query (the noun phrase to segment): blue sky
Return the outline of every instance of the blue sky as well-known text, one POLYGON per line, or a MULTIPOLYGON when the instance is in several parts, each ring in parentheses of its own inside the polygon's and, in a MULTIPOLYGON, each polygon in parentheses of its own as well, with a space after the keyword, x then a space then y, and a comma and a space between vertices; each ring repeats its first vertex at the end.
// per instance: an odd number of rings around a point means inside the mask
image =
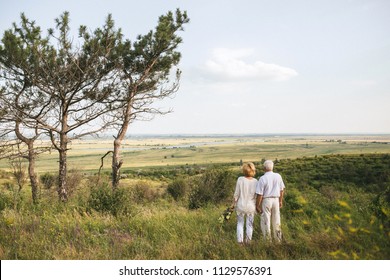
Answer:
POLYGON ((180 48, 182 60, 179 66, 182 72, 181 86, 174 99, 166 99, 157 106, 174 109, 172 114, 157 117, 151 121, 133 123, 128 134, 178 134, 233 133, 237 134, 252 133, 390 133, 390 0, 300 0, 296 1, 266 0, 252 0, 230 1, 226 0, 168 1, 149 0, 137 1, 112 0, 108 1, 78 0, 57 1, 41 0, 20 0, 8 1, 0 0, 0 30, 2 34, 14 21, 18 22, 22 11, 44 29, 54 26, 54 19, 64 11, 70 11, 71 25, 76 35, 78 25, 85 25, 92 29, 102 26, 108 13, 112 14, 117 27, 121 27, 126 38, 133 39, 139 34, 143 34, 154 28, 160 15, 177 8, 187 11, 191 21, 181 34, 184 40, 180 48))

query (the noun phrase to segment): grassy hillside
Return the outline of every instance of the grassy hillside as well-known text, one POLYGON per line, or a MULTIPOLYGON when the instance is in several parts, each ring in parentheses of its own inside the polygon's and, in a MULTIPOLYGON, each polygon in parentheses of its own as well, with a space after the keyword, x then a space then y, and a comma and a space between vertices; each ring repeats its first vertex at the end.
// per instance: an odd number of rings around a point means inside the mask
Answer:
MULTIPOLYGON (((0 259, 7 259, 390 259, 390 224, 389 220, 390 182, 390 154, 357 154, 304 157, 293 159, 276 160, 275 171, 281 173, 287 186, 284 206, 282 212, 283 243, 279 245, 263 243, 260 234, 260 217, 256 215, 253 245, 242 247, 236 243, 236 216, 221 225, 217 219, 230 203, 236 178, 241 175, 238 164, 190 165, 150 168, 141 172, 129 170, 118 192, 112 193, 108 185, 108 178, 101 178, 98 184, 95 176, 84 176, 75 172, 72 196, 67 204, 58 203, 54 187, 40 190, 40 205, 32 205, 27 184, 19 193, 11 174, 0 171, 0 259)), ((260 162, 255 162, 260 170, 260 162)))

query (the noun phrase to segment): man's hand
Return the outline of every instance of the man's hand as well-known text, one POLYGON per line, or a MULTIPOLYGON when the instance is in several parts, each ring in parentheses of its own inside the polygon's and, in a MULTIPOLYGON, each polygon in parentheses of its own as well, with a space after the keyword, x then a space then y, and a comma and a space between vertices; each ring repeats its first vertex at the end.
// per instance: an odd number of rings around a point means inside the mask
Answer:
POLYGON ((262 214, 263 210, 262 212, 262 204, 263 196, 258 194, 257 193, 256 200, 256 211, 260 214, 262 214))
POLYGON ((282 190, 280 191, 279 204, 279 208, 282 208, 283 206, 283 200, 284 194, 284 190, 282 190))

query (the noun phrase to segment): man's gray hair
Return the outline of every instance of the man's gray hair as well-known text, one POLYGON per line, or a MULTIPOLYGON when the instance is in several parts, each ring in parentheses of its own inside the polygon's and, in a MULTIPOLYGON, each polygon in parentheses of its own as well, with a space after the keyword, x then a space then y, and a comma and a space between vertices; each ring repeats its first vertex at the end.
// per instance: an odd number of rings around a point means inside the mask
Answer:
POLYGON ((268 171, 272 171, 274 166, 274 164, 272 160, 266 160, 263 165, 264 165, 264 168, 268 171))

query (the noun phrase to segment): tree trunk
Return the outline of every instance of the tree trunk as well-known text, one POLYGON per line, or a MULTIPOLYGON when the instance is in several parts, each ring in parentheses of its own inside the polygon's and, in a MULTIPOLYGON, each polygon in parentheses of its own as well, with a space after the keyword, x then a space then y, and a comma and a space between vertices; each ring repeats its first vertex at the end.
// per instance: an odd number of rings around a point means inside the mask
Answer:
POLYGON ((114 147, 112 163, 112 186, 113 190, 116 190, 119 184, 120 178, 120 169, 123 163, 123 161, 121 158, 120 154, 120 150, 122 142, 125 137, 127 130, 128 129, 131 117, 131 103, 129 102, 126 109, 126 114, 120 130, 117 136, 114 141, 114 147))
POLYGON ((28 160, 29 164, 28 166, 28 170, 32 192, 32 199, 34 204, 38 203, 38 183, 37 176, 35 172, 35 155, 34 142, 36 138, 37 137, 30 138, 24 137, 20 131, 20 121, 16 121, 15 126, 15 131, 17 138, 24 142, 27 145, 28 149, 28 160))
POLYGON ((122 165, 123 161, 120 158, 120 153, 121 143, 123 139, 120 139, 119 137, 114 140, 114 148, 112 160, 112 187, 114 190, 118 187, 120 179, 120 169, 122 165))
POLYGON ((60 201, 65 202, 66 202, 68 198, 67 183, 67 150, 68 138, 66 134, 65 133, 61 133, 60 138, 60 146, 58 150, 59 152, 59 174, 58 189, 58 193, 60 201))
POLYGON ((32 192, 32 199, 34 204, 37 204, 38 202, 38 183, 37 176, 35 172, 35 153, 33 145, 33 141, 32 141, 28 143, 28 162, 29 160, 28 170, 30 181, 32 192))
POLYGON ((58 191, 59 198, 62 202, 66 202, 68 198, 66 181, 67 169, 67 151, 61 149, 59 152, 59 172, 58 191))

